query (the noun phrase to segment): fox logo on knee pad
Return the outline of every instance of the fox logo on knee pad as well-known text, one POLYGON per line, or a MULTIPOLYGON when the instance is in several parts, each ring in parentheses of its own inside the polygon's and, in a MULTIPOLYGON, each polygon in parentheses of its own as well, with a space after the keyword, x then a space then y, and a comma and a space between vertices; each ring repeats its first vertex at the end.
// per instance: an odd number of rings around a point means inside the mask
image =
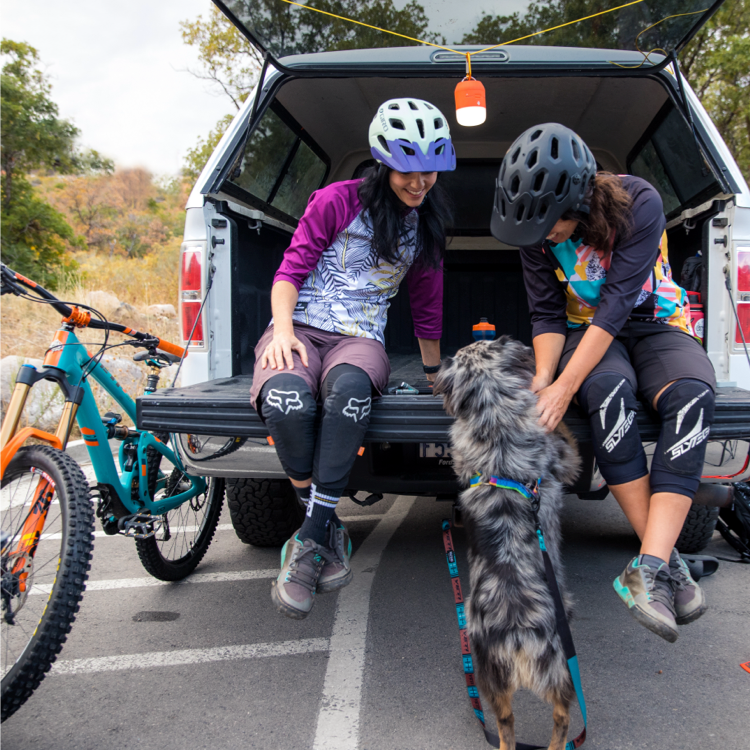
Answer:
POLYGON ((371 398, 368 398, 361 400, 354 398, 350 398, 347 404, 342 411, 343 415, 351 418, 356 422, 357 422, 365 418, 370 413, 371 407, 371 398))
POLYGON ((303 404, 298 391, 283 391, 276 389, 271 389, 268 393, 265 401, 268 405, 279 409, 282 413, 287 414, 293 410, 299 410, 303 408, 303 404))

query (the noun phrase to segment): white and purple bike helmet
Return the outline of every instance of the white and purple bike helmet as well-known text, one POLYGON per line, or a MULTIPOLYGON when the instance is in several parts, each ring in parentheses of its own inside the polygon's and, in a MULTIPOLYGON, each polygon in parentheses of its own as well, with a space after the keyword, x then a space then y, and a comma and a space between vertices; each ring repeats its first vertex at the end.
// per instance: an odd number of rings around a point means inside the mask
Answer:
POLYGON ((369 141, 373 157, 390 168, 405 173, 414 172, 453 171, 456 167, 456 157, 446 118, 435 106, 423 100, 410 98, 399 98, 386 101, 379 108, 369 128, 369 141))

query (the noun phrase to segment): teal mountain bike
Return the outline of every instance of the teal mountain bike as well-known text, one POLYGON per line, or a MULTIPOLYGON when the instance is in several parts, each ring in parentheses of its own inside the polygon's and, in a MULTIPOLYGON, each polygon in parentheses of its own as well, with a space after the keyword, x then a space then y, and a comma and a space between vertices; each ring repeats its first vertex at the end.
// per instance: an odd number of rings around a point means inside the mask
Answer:
POLYGON ((185 469, 178 454, 168 446, 175 443, 169 434, 138 430, 124 424, 122 413, 100 414, 89 381, 92 377, 115 401, 134 424, 137 406, 101 362, 106 350, 127 345, 139 349, 134 358, 150 367, 145 393, 156 391, 162 369, 185 358, 185 350, 160 338, 108 321, 92 307, 62 302, 43 287, 2 265, 2 294, 11 293, 31 301, 50 305, 64 317, 40 368, 25 364, 20 368, 0 433, 1 466, 0 533, 2 548, 2 649, 2 721, 12 714, 34 691, 61 649, 78 610, 90 566, 95 510, 105 534, 133 537, 141 563, 152 576, 165 581, 177 581, 189 575, 204 557, 215 532, 223 504, 224 480, 190 475, 185 469), (66 399, 55 434, 30 427, 18 429, 29 392, 42 379, 57 382, 66 399), (79 427, 96 474, 96 484, 89 486, 81 469, 65 451, 74 419, 79 427), (74 329, 85 327, 103 331, 103 341, 95 345, 81 343, 74 329), (125 333, 127 340, 111 346, 109 332, 125 333), (117 463, 108 441, 119 440, 117 463))

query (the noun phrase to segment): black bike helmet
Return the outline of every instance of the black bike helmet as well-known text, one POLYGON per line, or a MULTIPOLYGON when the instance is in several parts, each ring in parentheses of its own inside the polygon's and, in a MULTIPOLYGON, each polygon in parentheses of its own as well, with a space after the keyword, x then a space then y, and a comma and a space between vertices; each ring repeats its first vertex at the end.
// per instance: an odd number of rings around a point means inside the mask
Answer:
POLYGON ((584 141, 573 131, 558 123, 546 123, 530 128, 517 138, 504 157, 496 183, 495 200, 491 222, 491 232, 496 239, 513 246, 529 246, 541 244, 557 221, 568 211, 586 211, 584 200, 590 182, 596 172, 596 161, 584 141))

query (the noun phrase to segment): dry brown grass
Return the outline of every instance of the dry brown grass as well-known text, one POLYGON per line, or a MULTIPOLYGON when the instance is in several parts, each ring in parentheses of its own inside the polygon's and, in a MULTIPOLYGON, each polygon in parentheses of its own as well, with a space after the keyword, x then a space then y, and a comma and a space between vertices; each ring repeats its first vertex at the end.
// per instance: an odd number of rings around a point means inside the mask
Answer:
MULTIPOLYGON (((151 304, 172 304, 177 309, 180 240, 174 239, 143 258, 131 260, 121 256, 87 255, 76 257, 80 265, 78 272, 69 278, 55 294, 62 300, 72 302, 85 302, 87 293, 93 291, 105 291, 117 297, 123 305, 116 309, 101 309, 107 319, 179 344, 180 338, 178 319, 149 315, 144 311, 151 304)), ((2 336, 0 340, 0 356, 16 355, 27 358, 42 359, 53 338, 54 333, 60 326, 60 315, 47 305, 35 304, 11 295, 4 295, 0 303, 0 317, 2 336)), ((102 330, 78 329, 77 334, 81 341, 92 344, 89 349, 92 353, 97 350, 93 344, 104 341, 102 330)), ((96 385, 94 391, 102 414, 109 409, 122 410, 96 385)), ((142 383, 120 383, 131 396, 136 397, 142 394, 142 383)), ((126 347, 112 350, 112 355, 119 357, 131 357, 137 350, 126 347)), ((110 333, 109 343, 119 343, 126 338, 117 333, 110 333)), ((164 376, 160 385, 168 385, 164 376)), ((140 365, 145 375, 147 367, 140 365)))

